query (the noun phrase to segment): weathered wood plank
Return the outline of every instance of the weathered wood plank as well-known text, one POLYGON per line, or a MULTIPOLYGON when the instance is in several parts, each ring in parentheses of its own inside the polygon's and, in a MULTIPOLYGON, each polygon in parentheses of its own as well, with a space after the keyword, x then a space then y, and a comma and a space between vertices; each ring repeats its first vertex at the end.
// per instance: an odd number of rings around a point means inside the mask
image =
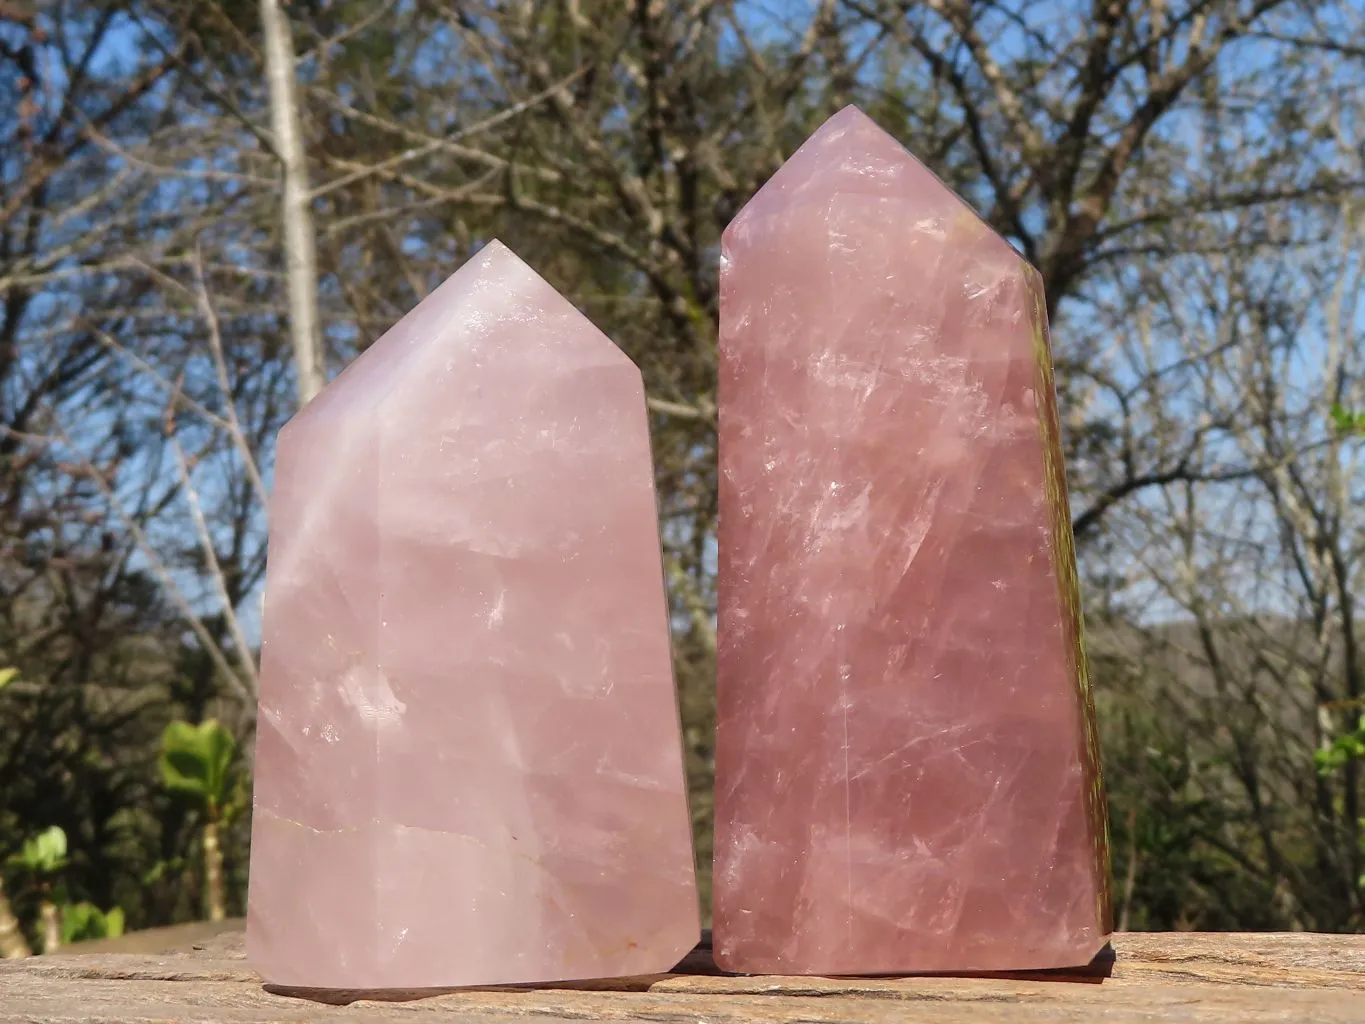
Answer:
POLYGON ((531 1018, 542 1024, 573 1021, 738 1024, 760 1021, 824 1024, 1007 1022, 1129 1022, 1157 1020, 1209 1024, 1216 1022, 1365 1022, 1365 936, 1219 934, 1128 934, 1117 937, 1108 976, 1092 974, 856 979, 718 976, 703 948, 672 974, 585 985, 453 991, 397 1001, 388 993, 315 994, 339 1006, 267 989, 243 959, 238 932, 206 937, 195 949, 158 955, 102 953, 37 958, 0 964, 0 1024, 27 1022, 126 1024, 221 1022, 236 1024, 313 1020, 377 1024, 428 1019, 486 1024, 531 1018))

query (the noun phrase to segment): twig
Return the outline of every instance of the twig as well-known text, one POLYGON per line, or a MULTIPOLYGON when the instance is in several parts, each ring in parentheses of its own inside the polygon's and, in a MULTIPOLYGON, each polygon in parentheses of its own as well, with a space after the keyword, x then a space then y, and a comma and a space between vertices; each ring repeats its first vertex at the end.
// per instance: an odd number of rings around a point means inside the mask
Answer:
POLYGON ((507 121, 546 101, 587 72, 589 66, 585 65, 551 86, 506 108, 500 112, 446 137, 434 139, 422 146, 407 150, 377 164, 357 169, 351 173, 321 185, 312 191, 310 198, 316 199, 337 189, 376 174, 381 174, 404 164, 439 151, 450 144, 487 130, 507 121))
POLYGON ((224 575, 190 473, 181 444, 171 432, 168 439, 172 447, 179 475, 204 556, 221 603, 228 628, 238 649, 239 661, 246 672, 252 693, 258 692, 258 677, 251 651, 241 627, 240 621, 228 592, 224 575))
POLYGON ((267 492, 251 449, 241 428, 224 354, 218 318, 205 282, 201 252, 197 243, 195 249, 195 260, 193 264, 196 285, 195 294, 199 308, 208 328, 210 346, 224 403, 227 428, 242 459, 250 482, 263 508, 267 505, 267 492))

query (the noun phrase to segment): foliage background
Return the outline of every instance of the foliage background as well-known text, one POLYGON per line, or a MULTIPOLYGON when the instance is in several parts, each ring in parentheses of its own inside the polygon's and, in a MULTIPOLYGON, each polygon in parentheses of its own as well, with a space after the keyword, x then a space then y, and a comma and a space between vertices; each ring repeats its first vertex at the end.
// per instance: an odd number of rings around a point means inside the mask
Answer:
MULTIPOLYGON (((936 170, 1040 268, 1047 284, 1071 487, 1109 780, 1118 910, 1124 928, 1359 929, 1365 921, 1360 760, 1350 745, 1362 708, 1362 443, 1332 410, 1365 408, 1361 206, 1365 196, 1365 14, 1358 3, 1278 0, 294 0, 281 12, 275 0, 0 0, 0 663, 18 671, 0 691, 0 863, 52 824, 70 839, 63 881, 74 899, 123 910, 130 929, 198 916, 206 906, 199 858, 205 810, 161 786, 157 757, 168 722, 220 719, 237 738, 238 768, 250 753, 264 519, 273 437, 304 391, 308 344, 333 374, 489 238, 501 237, 579 305, 641 365, 648 388, 699 864, 709 865, 714 585, 716 255, 724 224, 826 115, 855 101, 936 170), (313 242, 318 329, 301 328, 288 263, 302 236, 313 242), (292 93, 268 88, 281 24, 298 62, 292 93)), ((242 911, 249 815, 224 819, 227 912, 242 911)), ((2 874, 19 920, 35 929, 40 891, 11 865, 2 874)))

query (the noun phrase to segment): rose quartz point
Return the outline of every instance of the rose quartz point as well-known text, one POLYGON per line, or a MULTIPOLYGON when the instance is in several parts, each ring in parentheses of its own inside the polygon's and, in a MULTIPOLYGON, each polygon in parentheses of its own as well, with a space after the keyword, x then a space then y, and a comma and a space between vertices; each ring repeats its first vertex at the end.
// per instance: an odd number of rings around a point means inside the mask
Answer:
POLYGON ((268 982, 304 988, 412 988, 554 981, 665 972, 696 943, 699 926, 644 394, 637 367, 568 302, 504 246, 490 243, 354 362, 282 430, 277 448, 263 637, 247 938, 247 956, 268 982))
POLYGON ((862 974, 1050 968, 1086 964, 1105 945, 1110 929, 1106 833, 1041 282, 1036 272, 939 180, 861 112, 849 107, 826 122, 738 215, 725 233, 721 260, 718 731, 716 762, 715 954, 725 970, 778 974, 862 974))

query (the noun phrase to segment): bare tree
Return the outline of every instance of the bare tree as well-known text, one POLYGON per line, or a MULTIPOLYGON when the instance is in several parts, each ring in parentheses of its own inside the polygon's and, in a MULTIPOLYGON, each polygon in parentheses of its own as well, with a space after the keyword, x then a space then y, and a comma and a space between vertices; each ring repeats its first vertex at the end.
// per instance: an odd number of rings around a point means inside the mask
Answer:
POLYGON ((1127 508, 1114 523, 1115 562, 1123 567, 1122 616, 1146 638, 1135 647, 1185 744, 1206 766, 1198 786, 1224 808, 1222 819, 1196 836, 1258 888, 1273 912, 1268 925, 1324 929, 1357 928, 1364 919, 1359 768, 1349 760, 1341 773, 1326 775, 1315 770, 1315 754, 1359 716, 1361 621, 1357 604, 1365 542, 1361 444, 1333 428, 1331 406, 1365 399, 1365 340, 1359 327, 1365 248, 1358 215, 1347 202, 1330 237, 1306 251, 1250 254, 1234 249, 1168 281, 1149 301, 1202 354, 1185 395, 1201 416, 1223 423, 1191 461, 1193 468, 1233 463, 1253 470, 1227 477, 1214 470, 1127 508))

